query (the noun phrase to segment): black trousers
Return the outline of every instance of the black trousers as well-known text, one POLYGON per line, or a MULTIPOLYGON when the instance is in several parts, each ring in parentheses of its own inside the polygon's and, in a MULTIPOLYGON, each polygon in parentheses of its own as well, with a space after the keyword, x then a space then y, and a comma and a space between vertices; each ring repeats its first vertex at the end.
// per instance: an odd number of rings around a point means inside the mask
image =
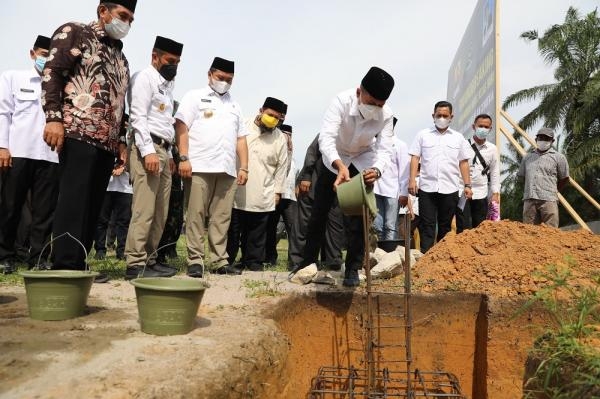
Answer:
MULTIPOLYGON (((337 206, 337 196, 333 189, 333 184, 338 176, 324 167, 318 174, 315 185, 313 209, 307 226, 306 243, 304 249, 304 253, 302 262, 300 266, 306 266, 312 263, 316 263, 326 231, 328 214, 333 206, 337 206)), ((347 238, 347 250, 345 266, 347 270, 357 270, 362 268, 364 259, 364 241, 362 216, 345 216, 344 214, 343 219, 344 230, 347 238)), ((352 164, 349 168, 351 177, 359 173, 352 164)))
POLYGON ((86 262, 85 253, 79 243, 67 236, 56 239, 59 235, 68 232, 83 244, 86 250, 90 251, 95 234, 99 215, 110 176, 114 167, 115 159, 114 154, 76 140, 67 138, 59 155, 60 165, 60 177, 59 196, 54 219, 53 230, 54 243, 53 248, 53 268, 83 270, 86 262))
POLYGON ((290 263, 290 248, 294 245, 297 220, 297 202, 289 199, 281 199, 274 212, 269 214, 266 235, 265 258, 265 263, 276 264, 278 258, 277 247, 277 227, 280 217, 282 218, 284 223, 286 232, 288 237, 288 266, 290 263))
MULTIPOLYGON (((335 267, 339 266, 343 263, 342 256, 342 250, 345 242, 343 214, 337 203, 337 197, 333 203, 327 215, 324 237, 320 239, 321 243, 320 252, 321 265, 325 267, 335 267)), ((289 255, 290 255, 291 267, 303 264, 308 225, 312 212, 314 201, 313 195, 303 195, 298 197, 297 207, 298 220, 296 224, 296 231, 294 235, 294 240, 290 242, 289 255)))
POLYGON ((98 220, 96 231, 94 247, 97 253, 102 252, 106 253, 107 233, 108 228, 111 218, 111 216, 114 212, 114 231, 116 235, 116 255, 120 257, 124 256, 124 251, 131 215, 132 194, 112 191, 106 191, 101 211, 98 220))
POLYGON ((430 193, 419 190, 419 213, 420 219, 419 232, 420 236, 421 252, 425 253, 433 246, 435 237, 436 225, 437 222, 437 242, 441 241, 451 228, 451 224, 458 202, 458 192, 448 194, 434 193, 430 193))
POLYGON ((251 268, 261 266, 265 258, 266 230, 270 212, 249 212, 233 208, 232 212, 230 225, 228 230, 227 251, 229 264, 233 264, 236 260, 238 249, 241 249, 241 266, 251 268))
POLYGON ((456 221, 457 233, 461 233, 465 229, 475 228, 487 218, 488 206, 488 201, 486 197, 482 199, 472 200, 467 200, 464 209, 456 208, 456 221))
MULTIPOLYGON (((19 225, 17 229, 15 242, 14 246, 17 258, 22 262, 27 263, 29 259, 30 251, 30 232, 32 224, 31 192, 29 191, 27 195, 26 201, 23 205, 19 225)), ((49 255, 51 247, 49 245, 44 252, 43 259, 47 259, 49 255)), ((56 180, 58 186, 58 167, 57 165, 56 180)), ((51 222, 50 224, 50 232, 51 230, 51 222)))
POLYGON ((176 258, 177 256, 176 245, 168 245, 177 242, 181 234, 184 218, 184 194, 181 177, 177 173, 172 176, 171 194, 170 192, 169 205, 167 218, 161 239, 159 245, 157 260, 160 262, 166 262, 166 258, 176 258))
POLYGON ((58 164, 46 161, 23 158, 12 158, 13 166, 4 174, 1 194, 2 198, 0 208, 0 260, 16 258, 15 243, 17 231, 28 192, 31 191, 31 224, 29 228, 29 256, 27 260, 31 267, 36 265, 42 249, 48 242, 50 236, 52 223, 58 195, 58 164))

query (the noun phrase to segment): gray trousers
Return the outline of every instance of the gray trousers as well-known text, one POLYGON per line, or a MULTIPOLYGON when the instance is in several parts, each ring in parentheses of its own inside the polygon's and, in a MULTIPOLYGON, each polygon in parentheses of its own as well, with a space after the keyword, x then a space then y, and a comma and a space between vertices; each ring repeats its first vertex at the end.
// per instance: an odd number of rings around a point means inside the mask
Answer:
POLYGON ((523 205, 523 223, 530 224, 541 224, 541 223, 558 228, 559 224, 559 220, 558 201, 547 201, 535 199, 525 199, 523 205))

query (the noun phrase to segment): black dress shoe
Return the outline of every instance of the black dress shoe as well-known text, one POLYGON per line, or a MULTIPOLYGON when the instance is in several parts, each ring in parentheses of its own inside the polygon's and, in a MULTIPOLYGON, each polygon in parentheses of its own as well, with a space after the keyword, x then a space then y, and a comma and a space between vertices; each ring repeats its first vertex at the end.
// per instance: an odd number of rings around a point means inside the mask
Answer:
POLYGON ((126 281, 140 277, 170 277, 174 275, 174 273, 172 274, 163 273, 154 269, 152 266, 149 266, 144 269, 143 267, 127 267, 125 277, 126 281))
POLYGON ((47 261, 42 261, 42 262, 36 265, 37 264, 29 264, 29 270, 52 270, 53 265, 51 262, 47 261))
POLYGON ((0 271, 4 274, 10 274, 16 271, 17 269, 15 262, 12 260, 8 259, 0 262, 0 271))
POLYGON ((358 270, 347 269, 345 272, 345 276, 343 280, 343 286, 350 287, 356 287, 360 285, 360 281, 358 273, 358 270))
POLYGON ((107 274, 101 273, 94 277, 94 283, 107 283, 110 279, 110 278, 107 274))
POLYGON ((178 273, 178 268, 174 266, 172 266, 164 262, 157 261, 154 266, 158 266, 157 265, 160 267, 156 270, 164 271, 163 270, 167 271, 168 268, 170 272, 171 271, 173 270, 178 273))
POLYGON ((225 265, 218 268, 213 271, 217 274, 224 275, 241 275, 242 271, 234 266, 232 265, 225 265))
POLYGON ((166 277, 171 277, 177 274, 178 270, 176 268, 169 266, 157 263, 156 264, 149 266, 146 267, 146 271, 149 268, 161 273, 166 277))
POLYGON ((202 278, 203 276, 203 266, 201 265, 196 264, 188 266, 188 268, 187 275, 194 278, 202 278))
POLYGON ((257 263, 253 264, 249 264, 248 266, 247 264, 245 268, 251 271, 264 271, 264 267, 263 264, 257 263))

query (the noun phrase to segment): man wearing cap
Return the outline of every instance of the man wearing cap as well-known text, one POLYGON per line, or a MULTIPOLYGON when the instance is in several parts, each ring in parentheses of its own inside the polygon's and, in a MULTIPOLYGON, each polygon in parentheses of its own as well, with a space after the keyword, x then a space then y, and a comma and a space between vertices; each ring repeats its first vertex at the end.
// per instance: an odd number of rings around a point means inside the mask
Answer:
POLYGON ((569 181, 569 167, 566 157, 551 147, 555 136, 554 130, 549 128, 541 128, 536 135, 537 148, 533 149, 523 157, 518 173, 519 180, 524 181, 523 210, 523 223, 538 224, 543 223, 555 227, 559 226, 558 194, 566 185, 569 181))
MULTIPOLYGON (((354 176, 361 173, 366 184, 372 186, 389 164, 392 151, 393 128, 392 123, 392 111, 386 104, 394 85, 393 77, 379 67, 372 67, 363 78, 359 87, 345 91, 337 95, 327 110, 319 137, 319 145, 324 166, 318 176, 315 186, 315 199, 307 230, 307 236, 302 267, 316 262, 326 226, 324 222, 331 207, 337 200, 335 192, 337 186, 348 181, 354 176)), ((364 253, 363 221, 361 216, 344 217, 344 224, 347 240, 346 268, 343 285, 352 287, 359 286, 358 270, 363 267, 364 253)))
POLYGON ((98 20, 89 24, 67 23, 59 27, 52 38, 50 53, 43 72, 42 85, 42 103, 46 118, 44 138, 48 145, 59 152, 60 175, 59 195, 53 225, 53 269, 85 269, 85 253, 78 240, 89 251, 91 247, 106 188, 117 158, 120 163, 126 162, 126 141, 120 134, 125 105, 125 97, 129 81, 129 69, 127 60, 122 51, 123 44, 121 40, 128 32, 134 17, 136 0, 112 0, 106 3, 102 0, 97 7, 98 20), (77 239, 67 237, 66 232, 77 239))
POLYGON ((176 269, 156 262, 158 247, 167 217, 172 175, 174 163, 171 157, 171 147, 174 141, 173 95, 174 83, 183 48, 183 44, 161 36, 157 36, 153 47, 151 65, 135 74, 132 79, 128 95, 130 122, 133 131, 134 141, 131 146, 129 170, 133 187, 132 216, 128 231, 125 249, 127 267, 126 278, 130 279, 140 275, 147 277, 170 277, 176 273, 176 269))
POLYGON ((227 233, 230 223, 234 196, 237 188, 245 185, 248 178, 248 149, 246 139, 247 133, 241 108, 229 93, 234 77, 234 62, 220 57, 215 57, 208 71, 208 85, 202 89, 189 91, 182 99, 176 117, 177 142, 181 156, 179 172, 184 180, 184 188, 189 199, 187 213, 186 228, 188 275, 192 277, 202 277, 204 272, 205 220, 209 218, 208 229, 208 236, 211 270, 219 274, 240 274, 241 272, 229 265, 227 251, 227 233))
POLYGON ((275 266, 278 260, 277 245, 277 228, 280 218, 283 220, 288 241, 288 269, 292 263, 290 256, 297 241, 295 237, 296 225, 298 221, 297 212, 296 194, 295 191, 296 185, 295 183, 297 171, 293 157, 292 131, 293 129, 291 125, 283 124, 279 128, 283 132, 288 144, 288 171, 285 180, 285 190, 282 194, 281 198, 274 211, 269 216, 266 234, 265 258, 265 262, 275 266))
POLYGON ((248 148, 248 169, 250 174, 247 184, 239 187, 235 195, 231 220, 228 232, 227 249, 230 265, 235 262, 238 250, 241 246, 242 257, 238 269, 246 268, 252 271, 262 270, 265 257, 266 231, 269 214, 274 211, 285 189, 285 180, 288 164, 288 143, 283 133, 277 128, 287 108, 281 100, 271 97, 267 97, 257 116, 245 124, 249 134, 247 138, 248 148))
POLYGON ((469 200, 472 196, 471 180, 468 161, 472 159, 474 154, 463 134, 449 127, 453 117, 453 109, 452 104, 446 101, 439 101, 434 106, 434 111, 432 115, 434 126, 419 131, 408 150, 411 156, 410 167, 410 174, 408 190, 410 194, 419 196, 419 207, 420 223, 419 228, 421 252, 425 253, 433 246, 437 227, 437 242, 441 241, 450 230, 458 203, 458 193, 461 176, 464 183, 464 195, 469 200), (419 183, 417 188, 416 179, 419 163, 421 163, 419 183))
POLYGON ((35 266, 42 249, 51 235, 52 220, 58 193, 58 155, 43 142, 43 132, 45 120, 40 98, 41 92, 41 74, 46 60, 49 54, 50 38, 43 36, 38 36, 29 54, 34 65, 26 70, 5 72, 0 77, 0 170, 3 174, 0 204, 0 272, 9 273, 14 272, 16 256, 15 243, 17 231, 28 191, 31 190, 31 220, 29 237, 30 245, 27 261, 30 267, 35 266))

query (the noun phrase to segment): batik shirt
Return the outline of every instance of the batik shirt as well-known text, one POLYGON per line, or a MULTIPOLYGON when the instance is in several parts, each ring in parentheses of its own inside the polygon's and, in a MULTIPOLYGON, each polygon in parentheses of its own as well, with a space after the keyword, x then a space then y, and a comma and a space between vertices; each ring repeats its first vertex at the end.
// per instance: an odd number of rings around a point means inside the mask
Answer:
POLYGON ((68 23, 60 27, 54 34, 52 38, 50 53, 43 72, 42 85, 42 104, 45 112, 46 122, 63 122, 65 130, 65 137, 79 140, 107 151, 118 153, 119 135, 125 103, 125 98, 130 76, 128 63, 122 51, 122 41, 110 39, 96 21, 88 25, 77 23, 68 23))

